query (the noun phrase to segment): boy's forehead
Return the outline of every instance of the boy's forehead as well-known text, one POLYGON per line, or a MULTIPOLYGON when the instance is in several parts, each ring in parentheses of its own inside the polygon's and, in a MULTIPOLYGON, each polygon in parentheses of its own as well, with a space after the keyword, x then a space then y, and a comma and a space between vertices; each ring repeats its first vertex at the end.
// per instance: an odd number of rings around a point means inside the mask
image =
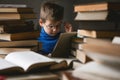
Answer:
POLYGON ((56 21, 50 20, 46 20, 46 22, 44 23, 51 24, 58 24, 62 23, 62 20, 56 21))

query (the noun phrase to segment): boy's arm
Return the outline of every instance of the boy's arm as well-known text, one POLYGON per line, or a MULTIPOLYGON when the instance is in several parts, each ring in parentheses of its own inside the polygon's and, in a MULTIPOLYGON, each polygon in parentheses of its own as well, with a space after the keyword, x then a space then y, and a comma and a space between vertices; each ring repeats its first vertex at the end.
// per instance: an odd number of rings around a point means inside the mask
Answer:
POLYGON ((72 26, 69 22, 65 22, 64 25, 65 31, 68 32, 72 32, 72 26))

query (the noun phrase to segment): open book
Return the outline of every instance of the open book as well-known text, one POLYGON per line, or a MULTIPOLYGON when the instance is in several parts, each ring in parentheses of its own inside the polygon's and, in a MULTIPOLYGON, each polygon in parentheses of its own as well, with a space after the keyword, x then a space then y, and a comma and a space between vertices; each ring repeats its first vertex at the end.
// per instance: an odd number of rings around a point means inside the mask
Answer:
POLYGON ((11 72, 15 72, 13 71, 20 72, 27 72, 38 69, 38 70, 42 67, 48 66, 56 63, 55 62, 54 60, 42 55, 36 53, 32 51, 22 51, 20 52, 13 52, 9 54, 4 58, 6 59, 0 59, 0 66, 1 64, 0 69, 0 73, 4 73, 5 71, 5 73, 10 71, 11 72))
MULTIPOLYGON (((22 73, 20 72, 29 72, 36 71, 51 70, 62 69, 66 69, 69 65, 65 59, 63 59, 59 60, 61 59, 56 60, 58 59, 53 59, 46 56, 44 56, 35 52, 31 51, 20 51, 18 52, 12 52, 7 55, 4 59, 0 59, 0 74, 12 73, 12 72, 14 73, 15 72, 19 73, 18 72, 22 73)), ((72 61, 74 59, 71 59, 71 63, 72 61)))

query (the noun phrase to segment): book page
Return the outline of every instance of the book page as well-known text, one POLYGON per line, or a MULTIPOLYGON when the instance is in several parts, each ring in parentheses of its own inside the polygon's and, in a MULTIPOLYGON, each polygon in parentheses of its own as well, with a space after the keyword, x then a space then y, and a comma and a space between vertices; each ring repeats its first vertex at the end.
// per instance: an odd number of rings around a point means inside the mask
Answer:
MULTIPOLYGON (((6 60, 11 62, 12 63, 13 63, 21 67, 26 71, 30 68, 30 66, 40 63, 43 64, 43 63, 47 63, 50 64, 48 63, 53 62, 55 61, 49 58, 44 56, 32 51, 21 51, 19 52, 13 52, 9 54, 5 57, 6 60)), ((41 66, 43 65, 38 65, 41 66)))
POLYGON ((7 72, 15 70, 19 71, 21 69, 22 70, 20 67, 15 64, 12 63, 6 60, 2 59, 0 59, 0 73, 5 73, 7 70, 7 72))

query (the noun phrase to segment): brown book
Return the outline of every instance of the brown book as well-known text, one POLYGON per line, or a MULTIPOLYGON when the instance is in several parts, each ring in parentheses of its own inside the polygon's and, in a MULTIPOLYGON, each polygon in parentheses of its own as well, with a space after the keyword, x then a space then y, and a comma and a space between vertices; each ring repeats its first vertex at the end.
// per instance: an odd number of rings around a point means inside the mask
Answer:
MULTIPOLYGON (((37 46, 38 44, 38 41, 36 40, 21 40, 17 41, 0 41, 0 48, 4 48, 13 47, 24 47, 37 46)), ((42 44, 40 43, 39 43, 40 46, 42 44)))
POLYGON ((86 54, 83 49, 81 50, 77 48, 75 49, 71 49, 71 54, 82 63, 83 63, 83 64, 88 62, 92 60, 92 59, 89 58, 86 54))
POLYGON ((119 11, 92 11, 94 12, 90 11, 86 11, 88 12, 77 12, 77 14, 75 18, 76 21, 115 21, 119 20, 120 16, 119 11))
POLYGON ((7 25, 5 24, 10 25, 25 25, 26 24, 26 20, 1 20, 0 23, 0 25, 7 25))
POLYGON ((87 30, 81 29, 80 31, 80 28, 77 32, 77 36, 80 37, 86 37, 84 36, 88 37, 97 38, 102 38, 111 39, 115 36, 120 36, 120 31, 117 31, 113 30, 115 31, 105 30, 107 31, 99 30, 101 31, 95 30, 87 30))
POLYGON ((72 36, 71 42, 74 43, 83 43, 84 39, 79 37, 75 37, 77 36, 73 37, 72 36))
POLYGON ((33 13, 33 9, 32 8, 28 8, 28 7, 23 8, 11 7, 13 8, 9 7, 0 7, 0 13, 33 13))
POLYGON ((98 3, 92 3, 86 4, 76 5, 74 6, 74 10, 75 12, 79 12, 92 11, 101 11, 108 10, 106 11, 111 10, 120 10, 120 3, 118 2, 102 2, 98 3))
POLYGON ((23 40, 36 39, 39 37, 39 31, 30 31, 32 32, 27 32, 13 33, 8 33, 0 34, 0 40, 14 41, 17 40, 23 40))
MULTIPOLYGON (((93 30, 120 30, 120 28, 119 28, 115 25, 118 24, 113 21, 79 21, 79 29, 93 30)), ((119 23, 118 26, 120 26, 119 23)))
POLYGON ((0 20, 14 20, 27 19, 35 19, 36 17, 35 13, 12 13, 14 14, 10 13, 4 13, 2 14, 1 12, 0 16, 0 20))
POLYGON ((29 25, 25 24, 27 25, 0 25, 0 33, 16 33, 23 32, 34 31, 34 26, 33 25, 29 25))

